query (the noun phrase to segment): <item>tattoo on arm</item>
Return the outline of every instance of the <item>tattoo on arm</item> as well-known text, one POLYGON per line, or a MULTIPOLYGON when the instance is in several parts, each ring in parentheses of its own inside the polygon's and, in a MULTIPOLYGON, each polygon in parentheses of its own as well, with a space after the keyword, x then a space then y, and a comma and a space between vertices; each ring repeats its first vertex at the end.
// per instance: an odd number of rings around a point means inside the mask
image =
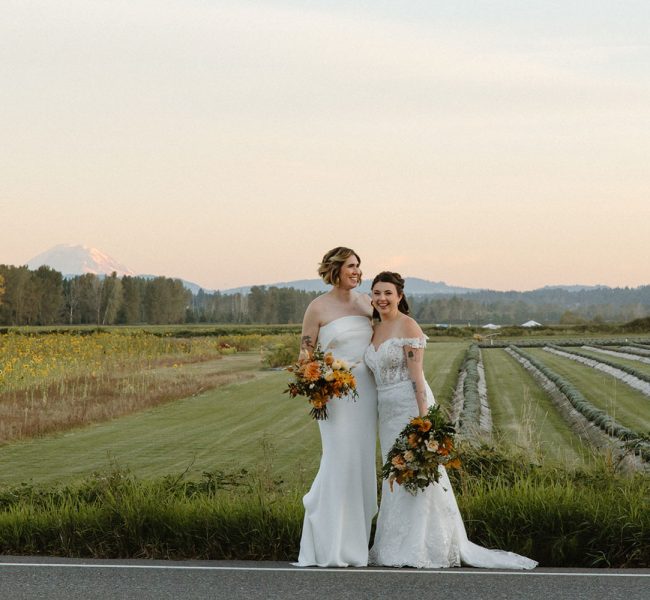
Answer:
POLYGON ((407 357, 411 359, 413 359, 415 355, 413 351, 414 350, 409 350, 407 354, 407 357))
POLYGON ((306 335, 301 338, 301 348, 311 349, 315 348, 314 347, 311 336, 310 335, 306 335))

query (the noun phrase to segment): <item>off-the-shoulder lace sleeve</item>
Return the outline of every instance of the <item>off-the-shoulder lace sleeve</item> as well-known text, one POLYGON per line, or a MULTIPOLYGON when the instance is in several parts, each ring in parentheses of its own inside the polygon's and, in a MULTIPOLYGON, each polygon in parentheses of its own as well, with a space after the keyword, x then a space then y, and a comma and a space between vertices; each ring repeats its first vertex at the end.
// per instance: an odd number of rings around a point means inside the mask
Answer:
POLYGON ((421 338, 399 338, 398 342, 401 347, 408 346, 415 348, 426 348, 427 341, 429 336, 425 336, 421 338))

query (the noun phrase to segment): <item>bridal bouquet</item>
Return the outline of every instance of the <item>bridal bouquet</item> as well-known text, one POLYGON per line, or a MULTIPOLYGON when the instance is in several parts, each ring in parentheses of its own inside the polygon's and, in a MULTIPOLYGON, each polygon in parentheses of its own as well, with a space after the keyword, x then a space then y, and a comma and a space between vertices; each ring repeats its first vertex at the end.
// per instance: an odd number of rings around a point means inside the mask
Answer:
POLYGON ((440 476, 439 465, 455 468, 460 467, 460 461, 454 449, 454 428, 441 413, 440 407, 436 405, 429 408, 425 416, 411 419, 407 426, 402 430, 388 454, 382 469, 383 478, 388 480, 392 492, 395 481, 414 496, 432 483, 438 482, 440 476))
POLYGON ((323 353, 318 344, 312 357, 308 359, 302 359, 286 369, 294 374, 295 381, 289 383, 285 393, 289 393, 292 398, 299 395, 306 396, 312 407, 310 413, 315 420, 327 419, 327 404, 330 398, 350 395, 354 398, 358 397, 355 379, 350 367, 345 361, 336 358, 330 353, 323 353))

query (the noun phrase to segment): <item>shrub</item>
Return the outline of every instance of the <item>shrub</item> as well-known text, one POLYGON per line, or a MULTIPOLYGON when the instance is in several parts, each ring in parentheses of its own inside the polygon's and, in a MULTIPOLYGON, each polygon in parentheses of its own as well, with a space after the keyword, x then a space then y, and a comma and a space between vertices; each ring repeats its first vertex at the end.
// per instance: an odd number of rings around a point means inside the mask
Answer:
POLYGON ((286 335, 270 344, 262 347, 262 361, 265 366, 272 368, 284 367, 296 362, 300 351, 300 338, 296 335, 286 335))

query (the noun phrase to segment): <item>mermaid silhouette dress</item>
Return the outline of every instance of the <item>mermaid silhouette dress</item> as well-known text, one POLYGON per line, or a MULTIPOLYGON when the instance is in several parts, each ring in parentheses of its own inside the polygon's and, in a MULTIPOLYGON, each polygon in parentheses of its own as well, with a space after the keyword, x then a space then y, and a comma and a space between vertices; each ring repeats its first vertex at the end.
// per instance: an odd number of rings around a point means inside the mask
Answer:
POLYGON ((299 557, 296 565, 328 567, 367 566, 368 560, 368 547, 372 520, 377 511, 377 486, 375 457, 377 428, 377 394, 374 380, 362 358, 372 336, 372 327, 369 319, 363 316, 351 315, 336 319, 320 328, 318 342, 323 350, 353 365, 358 398, 344 397, 331 399, 328 404, 328 419, 319 421, 322 446, 322 454, 318 472, 309 492, 302 498, 305 510, 299 557))

